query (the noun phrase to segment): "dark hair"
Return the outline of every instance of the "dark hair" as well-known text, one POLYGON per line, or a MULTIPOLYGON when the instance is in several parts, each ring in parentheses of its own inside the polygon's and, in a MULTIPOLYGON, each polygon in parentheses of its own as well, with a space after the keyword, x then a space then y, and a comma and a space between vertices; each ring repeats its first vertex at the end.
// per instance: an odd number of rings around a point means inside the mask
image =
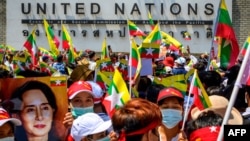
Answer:
POLYGON ((138 88, 137 89, 139 93, 141 93, 140 97, 143 98, 145 98, 145 92, 147 89, 152 83, 151 79, 146 76, 141 76, 138 84, 138 88))
POLYGON ((213 86, 220 86, 221 82, 222 82, 222 78, 220 74, 218 72, 214 71, 199 71, 199 73, 198 74, 201 81, 201 82, 205 84, 206 88, 213 86))
POLYGON ((57 110, 56 99, 54 94, 52 90, 48 85, 44 83, 39 81, 31 80, 32 81, 28 81, 21 86, 15 89, 15 90, 12 94, 11 99, 17 98, 22 101, 23 101, 23 97, 22 97, 25 92, 31 90, 36 89, 41 90, 44 95, 48 101, 49 105, 55 110, 54 114, 55 114, 57 110))
MULTIPOLYGON (((112 123, 114 131, 120 134, 123 131, 127 134, 137 131, 146 127, 152 123, 154 122, 159 125, 162 123, 162 117, 161 112, 158 106, 155 104, 144 99, 138 98, 134 98, 129 101, 122 107, 116 111, 112 117, 112 123)), ((137 134, 139 135, 127 136, 126 135, 126 140, 130 140, 137 141, 142 139, 143 134, 137 134)))
POLYGON ((205 112, 203 112, 199 115, 197 119, 194 120, 190 120, 187 124, 186 128, 186 132, 188 136, 194 131, 198 129, 210 126, 221 126, 223 119, 223 117, 213 111, 209 110, 205 112))
POLYGON ((40 72, 32 70, 28 70, 30 69, 22 71, 21 71, 17 73, 17 75, 25 77, 39 77, 50 76, 50 74, 46 72, 40 72))
POLYGON ((63 54, 62 56, 61 54, 57 56, 57 62, 62 62, 63 60, 63 54))
POLYGON ((150 102, 157 103, 157 99, 160 91, 161 90, 165 88, 165 86, 161 84, 153 84, 147 88, 146 92, 145 96, 146 94, 146 99, 150 101, 150 102))
POLYGON ((94 57, 95 55, 95 51, 90 50, 88 53, 88 55, 90 59, 94 57))

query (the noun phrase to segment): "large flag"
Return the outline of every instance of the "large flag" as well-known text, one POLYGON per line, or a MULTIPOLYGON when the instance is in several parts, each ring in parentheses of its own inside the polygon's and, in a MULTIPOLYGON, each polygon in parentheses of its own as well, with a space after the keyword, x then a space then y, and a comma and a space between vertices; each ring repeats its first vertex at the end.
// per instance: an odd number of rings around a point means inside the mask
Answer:
POLYGON ((135 25, 132 21, 128 20, 127 23, 128 21, 129 32, 131 36, 146 36, 146 34, 140 29, 138 29, 140 28, 136 26, 138 25, 135 25))
POLYGON ((34 28, 30 35, 28 37, 23 46, 27 49, 30 54, 32 59, 32 63, 34 66, 38 64, 38 58, 39 60, 38 53, 38 48, 36 42, 35 32, 35 28, 34 28))
POLYGON ((49 45, 50 48, 53 53, 57 55, 59 54, 59 48, 58 50, 59 46, 59 41, 57 37, 55 36, 54 32, 50 26, 49 25, 48 23, 44 18, 43 23, 44 21, 44 26, 47 38, 49 45))
POLYGON ((159 27, 159 23, 158 22, 155 26, 154 30, 151 32, 150 33, 143 41, 140 49, 142 59, 143 58, 159 58, 160 47, 161 41, 162 40, 160 31, 159 27))
POLYGON ((220 52, 219 56, 220 60, 220 66, 225 68, 229 68, 233 66, 235 63, 239 53, 239 47, 234 31, 230 17, 230 15, 229 15, 225 1, 226 0, 221 0, 220 10, 218 16, 218 21, 216 31, 216 37, 220 37, 221 39, 220 52))
POLYGON ((63 48, 66 50, 68 50, 68 54, 67 59, 68 59, 68 63, 74 63, 75 59, 77 56, 77 55, 74 50, 72 40, 69 33, 68 32, 65 26, 63 25, 62 24, 63 38, 63 48))
POLYGON ((211 106, 211 103, 208 96, 206 91, 203 86, 198 76, 197 70, 195 70, 194 73, 190 86, 189 91, 190 94, 193 94, 194 98, 194 105, 201 110, 202 110, 211 106))
POLYGON ((102 43, 101 55, 101 59, 103 59, 108 58, 108 54, 107 45, 106 37, 105 37, 102 43))
POLYGON ((134 70, 135 68, 135 72, 134 75, 131 73, 133 76, 129 76, 132 77, 133 77, 134 80, 136 80, 136 79, 139 75, 142 67, 140 53, 136 44, 135 40, 133 39, 131 39, 131 55, 129 63, 131 64, 129 64, 134 70))
POLYGON ((106 95, 103 101, 103 105, 104 105, 107 112, 110 117, 112 117, 112 116, 116 109, 117 109, 122 106, 126 103, 131 99, 127 86, 120 73, 116 68, 115 71, 113 79, 108 89, 108 93, 106 95))

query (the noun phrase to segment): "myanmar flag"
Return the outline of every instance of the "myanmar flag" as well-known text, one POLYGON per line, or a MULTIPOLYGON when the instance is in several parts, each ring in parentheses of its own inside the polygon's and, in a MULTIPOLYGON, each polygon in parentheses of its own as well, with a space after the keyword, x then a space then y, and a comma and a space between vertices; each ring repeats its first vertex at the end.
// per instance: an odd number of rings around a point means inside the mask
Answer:
POLYGON ((135 68, 135 74, 133 74, 133 78, 135 81, 137 77, 138 77, 142 67, 141 60, 140 52, 139 52, 138 48, 134 39, 132 39, 131 44, 131 53, 130 51, 131 55, 130 65, 134 70, 135 68))
POLYGON ((108 92, 105 97, 103 101, 103 105, 104 105, 107 112, 110 117, 113 115, 116 109, 122 106, 126 103, 131 99, 127 86, 120 73, 116 68, 115 71, 113 79, 109 87, 108 92))
POLYGON ((149 23, 151 27, 151 30, 153 30, 155 25, 150 12, 148 12, 149 23))
POLYGON ((111 58, 107 58, 105 59, 104 59, 97 61, 97 69, 98 67, 100 71, 113 72, 114 72, 114 68, 110 59, 111 58))
POLYGON ((68 63, 74 63, 75 61, 75 57, 76 59, 77 55, 74 50, 72 40, 69 33, 68 32, 65 26, 63 25, 62 24, 63 38, 63 48, 66 50, 68 50, 68 58, 67 56, 68 60, 68 63))
POLYGON ((141 58, 159 58, 159 54, 161 41, 162 40, 161 35, 159 28, 159 22, 155 27, 153 31, 143 40, 140 50, 141 54, 141 58))
POLYGON ((247 61, 245 66, 242 65, 241 67, 244 68, 243 74, 241 80, 241 84, 245 85, 250 86, 250 64, 249 66, 250 62, 250 55, 248 54, 246 54, 248 49, 250 49, 249 46, 250 44, 249 43, 250 35, 247 39, 246 43, 245 41, 243 48, 241 49, 246 51, 244 51, 244 56, 240 56, 243 57, 240 59, 244 60, 246 59, 247 61))
POLYGON ((123 59, 122 58, 119 62, 119 64, 117 68, 122 75, 124 79, 124 80, 128 80, 129 76, 128 75, 128 64, 127 60, 123 59))
POLYGON ((140 28, 136 26, 132 21, 128 20, 128 22, 129 32, 131 36, 146 36, 146 35, 143 31, 139 29, 140 28))
POLYGON ((54 32, 50 26, 49 26, 48 22, 44 19, 43 21, 44 23, 44 27, 46 34, 49 45, 52 52, 57 55, 59 54, 59 49, 58 51, 59 45, 59 41, 57 37, 55 36, 54 32))
POLYGON ((246 41, 244 43, 243 47, 242 47, 240 52, 239 57, 244 57, 246 53, 247 49, 250 44, 250 37, 248 37, 246 41))
POLYGON ((49 59, 53 59, 56 60, 57 56, 52 52, 49 51, 42 47, 38 47, 39 51, 39 56, 48 56, 51 58, 49 59))
POLYGON ((221 38, 220 51, 219 57, 220 59, 220 66, 225 68, 229 68, 233 66, 235 63, 239 53, 239 46, 233 29, 231 20, 227 8, 225 1, 226 0, 221 0, 220 10, 218 16, 218 21, 216 31, 216 37, 220 37, 221 38))
POLYGON ((106 37, 105 37, 102 43, 101 55, 101 59, 103 59, 108 58, 108 54, 107 47, 106 37))
POLYGON ((67 86, 67 78, 64 76, 58 76, 60 77, 56 76, 58 77, 50 77, 50 83, 51 87, 60 86, 67 86))
POLYGON ((194 98, 194 105, 200 109, 201 110, 202 110, 211 106, 211 103, 208 96, 206 91, 203 86, 198 76, 197 70, 195 70, 194 73, 190 86, 189 91, 190 94, 193 94, 194 98))
POLYGON ((180 50, 183 45, 177 40, 168 34, 168 33, 161 31, 161 34, 162 38, 165 43, 170 45, 173 49, 174 50, 180 50))
POLYGON ((107 89, 107 87, 109 87, 111 83, 111 81, 105 74, 100 71, 97 72, 99 73, 97 73, 95 82, 100 85, 103 90, 106 91, 107 89))
POLYGON ((38 48, 36 44, 35 33, 35 29, 33 29, 33 30, 29 36, 28 37, 23 46, 27 49, 30 54, 32 58, 32 61, 33 65, 37 65, 38 61, 38 48))

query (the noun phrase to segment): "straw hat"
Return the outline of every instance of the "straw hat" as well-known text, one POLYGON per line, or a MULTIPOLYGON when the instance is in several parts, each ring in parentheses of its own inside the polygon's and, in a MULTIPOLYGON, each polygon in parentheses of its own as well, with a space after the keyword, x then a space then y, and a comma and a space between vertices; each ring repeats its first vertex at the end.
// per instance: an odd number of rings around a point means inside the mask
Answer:
MULTIPOLYGON (((212 106, 203 110, 200 110, 196 107, 191 110, 191 116, 193 120, 197 119, 199 115, 203 112, 210 110, 211 110, 220 115, 223 117, 224 117, 226 110, 228 106, 228 101, 225 97, 217 95, 211 95, 213 96, 209 96, 210 101, 212 106)), ((228 124, 231 125, 242 125, 243 123, 243 119, 240 113, 237 109, 233 107, 228 120, 228 124)))
POLYGON ((80 65, 76 67, 72 72, 70 76, 70 80, 71 79, 74 81, 82 80, 86 80, 88 76, 92 73, 94 72, 88 68, 88 65, 80 65))

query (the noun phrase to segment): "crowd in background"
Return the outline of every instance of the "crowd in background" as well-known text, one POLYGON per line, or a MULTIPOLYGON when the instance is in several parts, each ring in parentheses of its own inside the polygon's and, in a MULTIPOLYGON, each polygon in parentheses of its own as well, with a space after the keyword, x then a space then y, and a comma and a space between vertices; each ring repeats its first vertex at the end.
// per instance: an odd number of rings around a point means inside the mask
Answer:
MULTIPOLYGON (((48 140, 97 141, 105 141, 109 140, 114 141, 168 141, 186 140, 193 141, 199 139, 203 141, 212 141, 217 139, 223 119, 241 64, 242 60, 238 60, 233 67, 228 69, 219 67, 215 69, 211 70, 209 66, 211 61, 208 54, 201 54, 198 56, 191 55, 188 47, 188 53, 182 54, 173 51, 169 51, 163 47, 162 53, 158 59, 152 59, 152 63, 153 74, 150 76, 140 76, 134 85, 139 94, 138 97, 132 96, 131 100, 123 106, 115 111, 112 117, 109 116, 102 102, 107 91, 94 81, 96 70, 97 60, 101 60, 95 51, 88 49, 85 50, 76 58, 74 63, 67 63, 67 55, 63 52, 54 58, 47 55, 40 55, 40 61, 45 63, 56 71, 52 73, 49 69, 43 71, 40 66, 33 66, 33 69, 27 69, 14 74, 14 69, 12 60, 15 55, 23 56, 23 52, 13 53, 7 53, 1 66, 0 73, 0 78, 32 77, 36 77, 64 75, 67 76, 67 94, 69 103, 65 103, 69 106, 69 111, 65 115, 63 124, 67 131, 62 138, 51 136, 48 132, 43 134, 28 126, 23 127, 27 134, 26 136, 22 137, 15 132, 17 128, 15 126, 25 125, 25 115, 23 111, 25 100, 24 95, 30 92, 36 93, 43 98, 46 104, 42 104, 38 107, 28 109, 27 113, 44 110, 40 116, 49 115, 53 116, 57 108, 52 98, 48 88, 41 89, 42 85, 32 81, 24 86, 28 89, 19 89, 11 98, 18 99, 21 103, 19 111, 15 109, 11 109, 5 101, 1 101, 0 118, 0 139, 13 140, 15 135, 15 140, 39 140, 44 141, 48 140), (212 106, 203 110, 201 110, 194 106, 192 106, 186 123, 182 123, 184 115, 187 98, 189 93, 188 88, 184 93, 177 87, 167 87, 161 84, 153 83, 152 76, 161 78, 165 78, 176 75, 186 74, 193 69, 197 69, 199 77, 210 99, 212 106), (19 114, 21 118, 11 117, 15 111, 19 114), (17 94, 22 90, 22 95, 17 94), (184 129, 181 127, 185 125, 184 129)), ((231 114, 228 124, 238 125, 249 124, 250 110, 250 86, 243 86, 239 91, 233 108, 231 114)), ((109 57, 114 67, 118 67, 120 59, 129 60, 129 54, 110 51, 109 57)), ((39 116, 38 112, 34 112, 34 123, 47 119, 39 116)), ((188 79, 188 86, 192 80, 192 75, 188 79)), ((44 129, 43 125, 39 124, 37 128, 44 129)))

